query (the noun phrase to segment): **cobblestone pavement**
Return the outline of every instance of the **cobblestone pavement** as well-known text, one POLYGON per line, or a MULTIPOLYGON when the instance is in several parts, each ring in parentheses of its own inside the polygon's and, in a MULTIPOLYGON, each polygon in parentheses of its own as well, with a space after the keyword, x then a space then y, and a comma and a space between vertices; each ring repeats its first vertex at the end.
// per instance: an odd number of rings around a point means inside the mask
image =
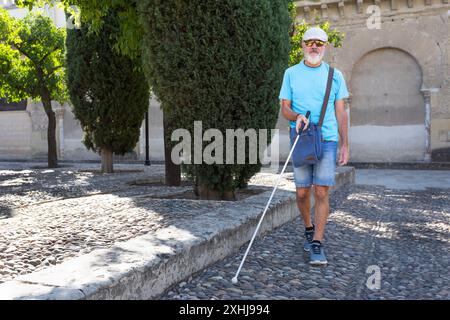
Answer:
POLYGON ((232 284, 231 279, 235 274, 248 244, 241 248, 239 253, 223 260, 169 289, 160 299, 349 299, 450 299, 450 189, 428 189, 424 191, 399 190, 378 186, 361 186, 354 185, 341 188, 334 192, 330 201, 331 213, 326 233, 325 247, 329 264, 324 267, 309 267, 308 262, 309 254, 302 252, 303 228, 300 218, 255 241, 240 274, 238 284, 232 284), (379 270, 381 276, 379 284, 375 278, 379 270))
MULTIPOLYGON (((314 299, 319 298, 344 299, 420 298, 450 299, 449 271, 450 233, 450 189, 400 190, 377 186, 351 186, 336 190, 331 199, 332 212, 327 231, 326 248, 330 265, 323 268, 309 268, 308 255, 302 252, 303 228, 298 219, 255 242, 240 275, 238 285, 233 285, 230 281, 238 268, 246 246, 236 255, 222 261, 169 290, 162 299, 314 299), (381 272, 381 289, 369 290, 365 283, 372 274, 366 273, 368 266, 378 266, 381 272)), ((119 173, 104 175, 91 171, 98 168, 99 164, 73 165, 56 169, 24 169, 27 164, 0 163, 0 283, 13 279, 18 275, 30 273, 62 262, 66 259, 100 248, 108 248, 115 242, 124 241, 171 224, 182 219, 191 219, 211 210, 219 210, 230 203, 155 199, 151 196, 178 193, 191 187, 174 188, 157 186, 129 185, 130 181, 160 179, 164 176, 164 166, 153 165, 147 169, 142 166, 118 165, 119 173)), ((253 185, 265 186, 274 184, 274 174, 260 174, 251 179, 253 185)), ((292 174, 281 184, 288 189, 292 186, 292 174)))
MULTIPOLYGON (((150 187, 128 184, 141 180, 161 179, 164 174, 164 167, 160 165, 151 166, 151 170, 146 170, 143 166, 127 165, 116 165, 117 173, 105 175, 98 173, 98 164, 72 165, 54 169, 27 169, 28 163, 0 163, 0 283, 13 279, 18 275, 25 274, 42 269, 48 266, 57 264, 68 258, 89 252, 95 249, 109 247, 116 241, 123 241, 146 233, 159 227, 164 223, 170 223, 170 219, 164 219, 170 213, 171 220, 179 216, 181 208, 176 208, 173 202, 146 198, 154 193, 159 195, 173 192, 174 188, 166 187, 150 187)), ((193 212, 207 210, 208 206, 201 208, 195 204, 187 203, 182 208, 191 208, 193 212)))
MULTIPOLYGON (((93 168, 97 166, 76 166, 51 170, 45 169, 24 169, 19 166, 2 167, 0 163, 0 207, 4 208, 0 215, 0 283, 11 280, 18 276, 41 270, 49 266, 59 264, 70 258, 91 252, 96 249, 111 247, 116 242, 125 241, 185 220, 189 221, 203 214, 218 210, 225 207, 238 206, 237 202, 159 199, 155 198, 181 193, 192 189, 192 186, 176 187, 168 187, 160 185, 130 185, 130 183, 153 181, 163 177, 165 167, 156 165, 144 172, 143 168, 137 172, 128 172, 136 166, 122 166, 122 172, 106 175, 79 170, 93 168)), ((255 185, 272 185, 274 176, 270 174, 258 174, 250 181, 255 185)), ((286 179, 285 183, 293 184, 286 179)))
POLYGON ((115 165, 116 174, 102 174, 98 172, 100 164, 75 164, 63 165, 63 167, 54 169, 46 169, 43 164, 32 165, 25 163, 0 163, 0 219, 5 216, 10 215, 14 208, 67 198, 73 198, 96 194, 132 189, 132 186, 126 184, 126 182, 144 178, 162 179, 164 176, 164 166, 160 165, 156 165, 146 168, 142 165, 115 165), (41 168, 36 170, 36 166, 41 168))

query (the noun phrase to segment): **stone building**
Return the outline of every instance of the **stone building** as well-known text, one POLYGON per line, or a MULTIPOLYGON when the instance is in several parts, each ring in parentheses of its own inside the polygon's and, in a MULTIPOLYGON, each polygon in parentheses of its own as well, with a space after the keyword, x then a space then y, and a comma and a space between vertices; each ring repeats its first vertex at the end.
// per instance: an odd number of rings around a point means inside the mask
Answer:
MULTIPOLYGON (((346 33, 342 48, 330 48, 325 59, 344 73, 351 96, 347 102, 349 117, 349 131, 351 160, 357 162, 409 162, 450 161, 450 27, 449 23, 450 7, 447 0, 324 0, 320 1, 296 1, 298 18, 313 23, 316 18, 329 20, 333 27, 346 33)), ((45 159, 47 147, 46 138, 46 116, 40 104, 28 101, 7 110, 0 100, 0 159, 45 159)), ((57 140, 60 160, 98 160, 99 156, 85 149, 81 142, 82 132, 68 105, 61 106, 54 102, 57 118, 57 140)), ((162 137, 162 115, 156 100, 152 100, 149 105, 150 123, 150 154, 152 160, 164 160, 162 137)), ((277 126, 280 130, 280 159, 286 158, 289 149, 287 122, 280 115, 277 126)), ((129 159, 141 159, 145 158, 144 133, 129 159)), ((45 9, 58 25, 64 25, 64 14, 54 9, 45 9)), ((15 8, 10 0, 0 0, 16 16, 23 16, 26 11, 15 8)))
POLYGON ((344 73, 351 95, 348 101, 350 121, 349 136, 352 161, 384 162, 389 161, 450 161, 450 26, 449 22, 450 6, 447 0, 323 0, 319 2, 297 1, 298 20, 304 19, 309 22, 315 21, 315 17, 329 20, 332 26, 346 33, 342 48, 329 50, 328 61, 344 73))

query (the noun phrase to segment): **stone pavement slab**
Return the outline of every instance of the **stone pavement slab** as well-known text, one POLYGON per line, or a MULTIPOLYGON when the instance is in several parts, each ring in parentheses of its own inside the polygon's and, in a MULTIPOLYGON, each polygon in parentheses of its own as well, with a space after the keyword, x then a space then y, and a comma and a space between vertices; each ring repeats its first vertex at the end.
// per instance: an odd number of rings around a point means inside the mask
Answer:
POLYGON ((355 183, 363 185, 376 185, 405 190, 424 190, 427 188, 450 188, 450 170, 401 170, 379 169, 356 169, 355 183))

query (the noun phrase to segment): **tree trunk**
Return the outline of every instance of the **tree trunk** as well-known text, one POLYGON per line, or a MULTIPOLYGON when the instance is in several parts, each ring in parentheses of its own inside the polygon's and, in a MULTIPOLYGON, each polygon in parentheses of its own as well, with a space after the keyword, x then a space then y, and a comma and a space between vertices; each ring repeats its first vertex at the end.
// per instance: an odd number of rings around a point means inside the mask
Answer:
POLYGON ((113 173, 113 153, 111 149, 107 148, 102 148, 101 151, 102 173, 113 173))
POLYGON ((224 191, 222 195, 222 200, 230 201, 234 201, 236 200, 236 196, 234 191, 224 191))
POLYGON ((203 200, 221 200, 232 201, 236 200, 235 194, 234 191, 229 191, 219 192, 219 191, 208 188, 207 185, 202 184, 197 186, 198 194, 199 198, 203 200))
POLYGON ((209 189, 206 185, 202 184, 198 185, 198 194, 200 199, 205 200, 221 200, 221 198, 219 193, 220 192, 209 189))
POLYGON ((193 191, 195 195, 195 196, 200 197, 199 191, 199 187, 198 182, 196 177, 194 177, 193 190, 193 191))
POLYGON ((166 116, 165 118, 163 112, 163 119, 164 141, 165 167, 165 184, 169 186, 181 186, 181 166, 173 163, 171 158, 172 146, 168 142, 171 138, 172 130, 170 130, 171 126, 166 116))
POLYGON ((55 113, 52 109, 51 102, 51 98, 49 90, 45 86, 41 91, 41 98, 44 108, 46 114, 48 118, 47 143, 48 141, 48 168, 56 168, 58 165, 57 153, 56 132, 56 118, 55 113))

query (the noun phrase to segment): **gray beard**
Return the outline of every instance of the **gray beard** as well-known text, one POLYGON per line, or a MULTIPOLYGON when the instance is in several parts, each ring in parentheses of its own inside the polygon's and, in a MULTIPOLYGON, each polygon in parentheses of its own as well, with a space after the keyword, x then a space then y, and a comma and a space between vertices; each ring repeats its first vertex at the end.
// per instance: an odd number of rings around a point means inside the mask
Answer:
POLYGON ((306 53, 305 54, 305 58, 307 62, 314 65, 319 63, 322 59, 323 58, 323 54, 314 55, 310 55, 306 53))

